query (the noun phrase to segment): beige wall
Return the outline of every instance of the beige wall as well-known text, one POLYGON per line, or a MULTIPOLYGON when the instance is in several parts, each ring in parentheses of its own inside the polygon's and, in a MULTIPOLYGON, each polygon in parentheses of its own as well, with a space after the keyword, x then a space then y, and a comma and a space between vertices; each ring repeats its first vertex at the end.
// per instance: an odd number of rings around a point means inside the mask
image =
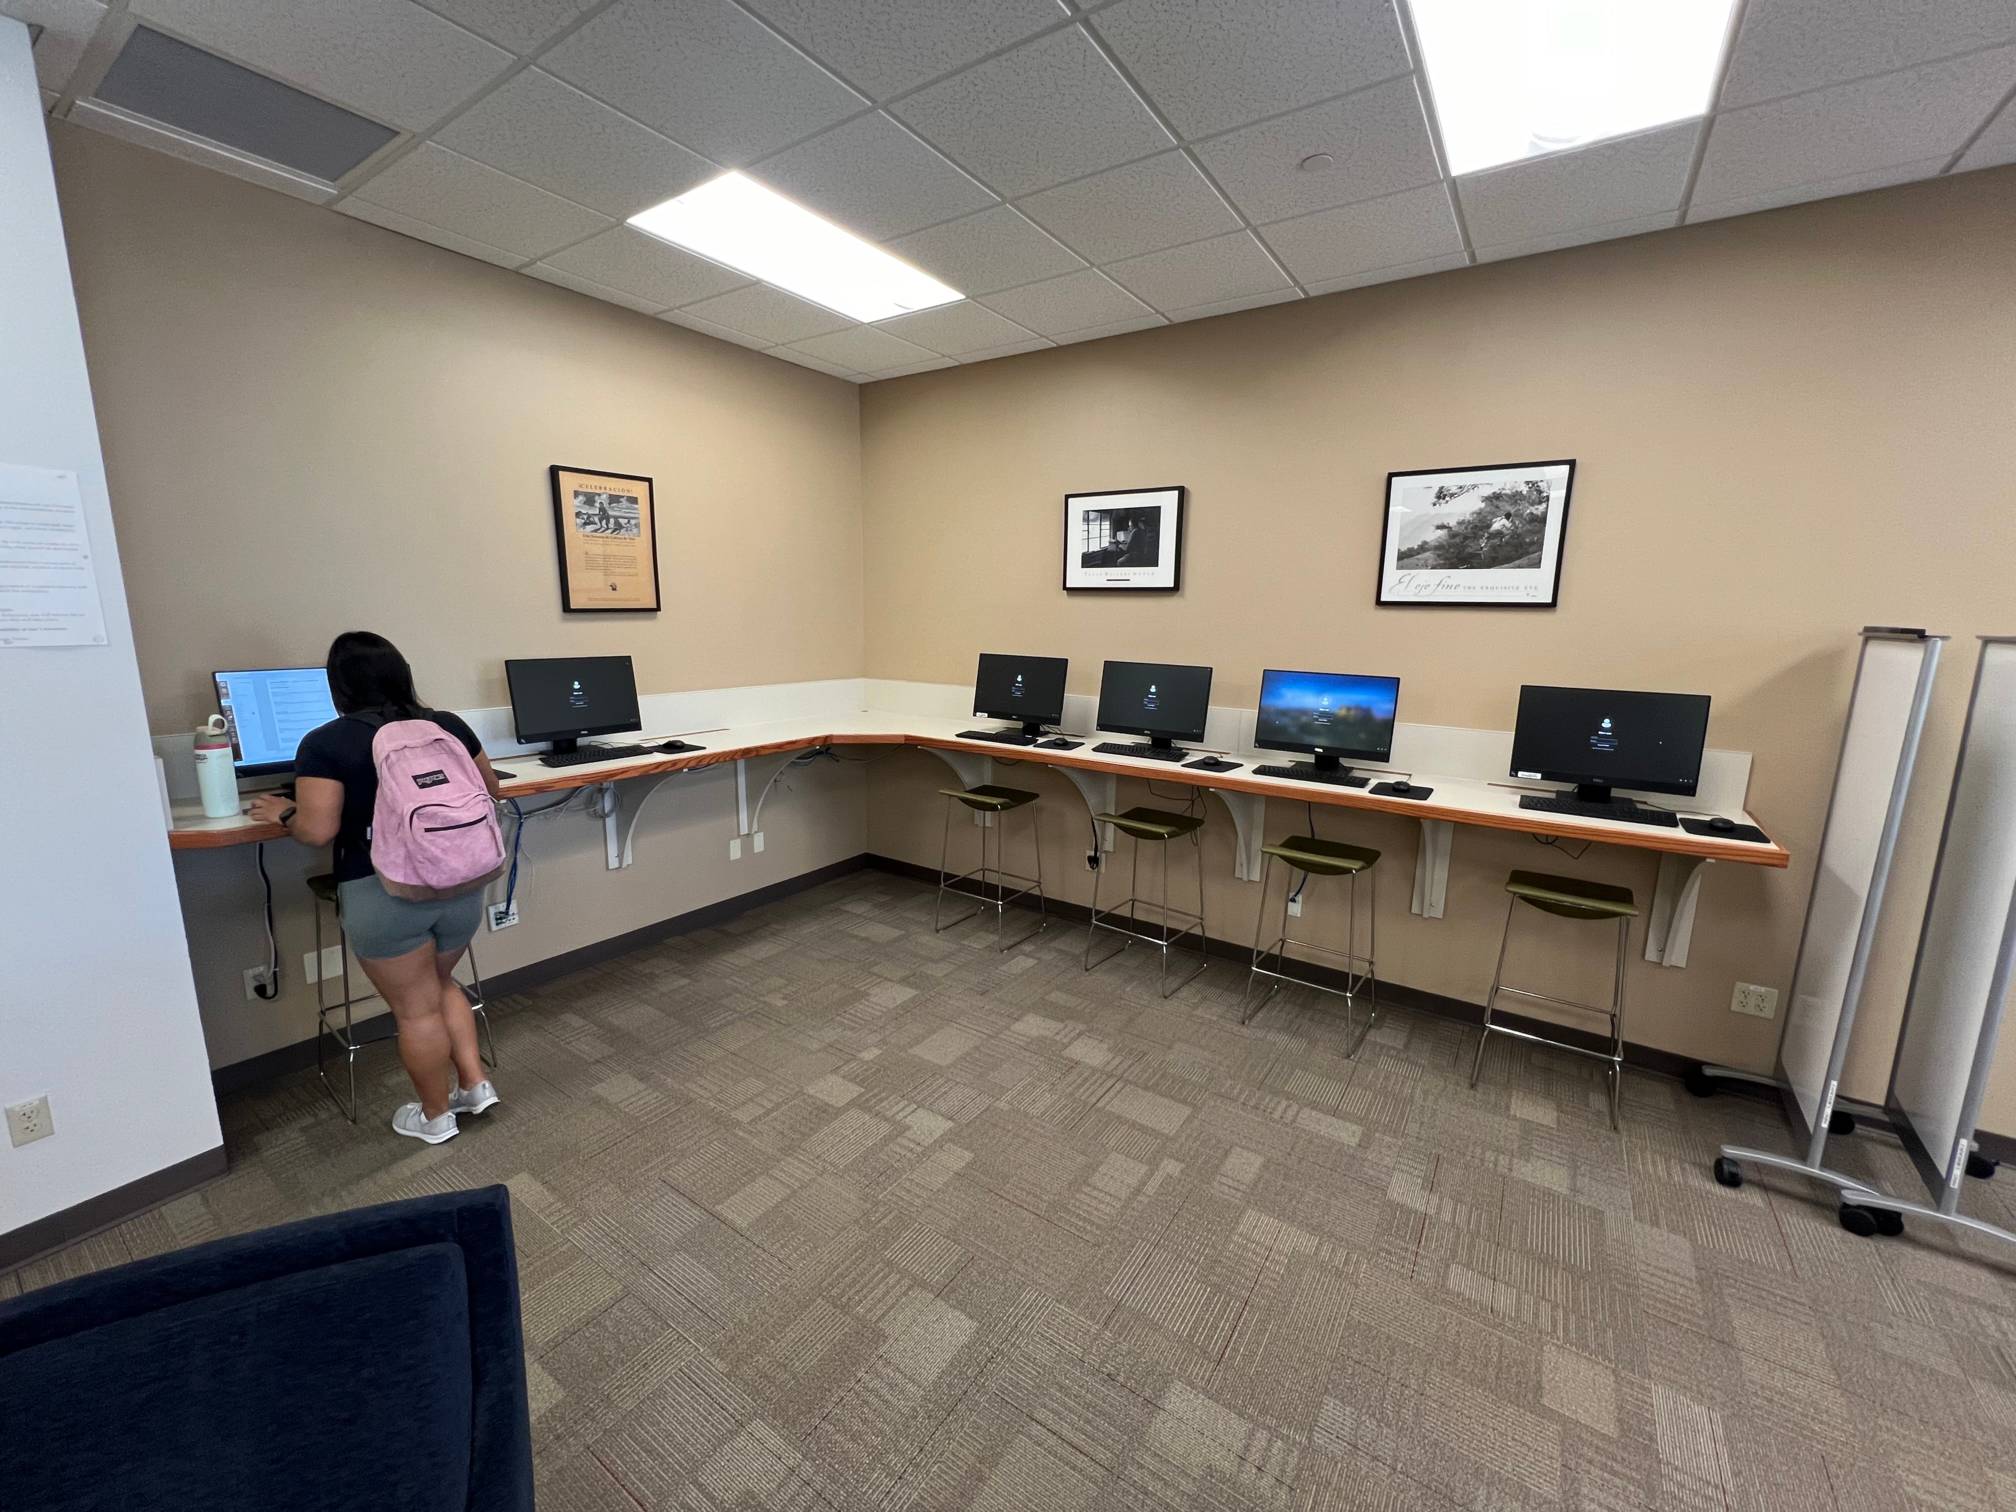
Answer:
MULTIPOLYGON (((2015 630, 2016 499, 2007 459, 2016 424, 2016 170, 2001 170, 1376 288, 870 386, 863 394, 869 675, 961 683, 982 647, 1070 656, 1074 691, 1092 693, 1105 656, 1213 663, 1216 703, 1250 706, 1264 665, 1322 666, 1400 674, 1405 720, 1508 729, 1522 680, 1705 691, 1715 698, 1711 743, 1756 753, 1751 807, 1797 858, 1788 874, 1722 866, 1707 878, 1689 968, 1632 967, 1632 1039, 1688 1055, 1768 1066, 1778 1027, 1728 1012, 1735 980, 1788 985, 1861 624, 1924 625, 1953 635, 1849 1079, 1853 1094, 1881 1096, 1973 660, 1972 635, 2015 630), (1579 459, 1558 611, 1376 609, 1372 599, 1386 471, 1561 456, 1579 459), (1174 483, 1191 489, 1182 593, 1066 595, 1059 588, 1061 496, 1067 491, 1174 483)), ((1382 846, 1391 862, 1380 902, 1382 976, 1475 1002, 1489 982, 1509 866, 1551 867, 1627 882, 1649 897, 1651 861, 1600 848, 1579 862, 1513 837, 1459 831, 1446 919, 1426 922, 1407 913, 1414 833, 1400 820, 1331 818, 1322 828, 1382 846)), ((871 774, 870 841, 878 851, 936 863, 939 773, 917 756, 871 774)), ((1229 877, 1229 824, 1214 803, 1207 861, 1215 933, 1250 932, 1255 890, 1229 877)), ((1069 787, 1043 775, 1054 856, 1071 855, 1071 895, 1087 895, 1082 814, 1069 787)), ((2001 1077, 1988 1126, 2016 1129, 2016 1071, 2001 1077)), ((1600 956, 1604 940, 1566 934, 1570 950, 1600 956)), ((1285 832, 1300 816, 1277 804, 1269 827, 1285 832)))
MULTIPOLYGON (((152 729, 187 729, 214 705, 207 677, 213 667, 320 661, 334 632, 360 625, 391 635, 413 660, 424 697, 449 708, 505 704, 504 657, 629 652, 646 692, 858 676, 863 653, 858 391, 852 386, 79 129, 53 124, 57 173, 152 729), (655 477, 665 611, 657 616, 561 614, 547 473, 555 461, 655 477)), ((607 871, 600 823, 575 813, 533 824, 520 927, 478 941, 486 971, 517 967, 859 854, 863 841, 860 773, 824 768, 771 800, 778 818, 765 854, 727 861, 736 810, 730 772, 686 778, 651 801, 630 871, 607 871)), ((177 868, 212 1065, 227 1065, 306 1037, 314 1021, 300 961, 313 942, 302 877, 321 857, 285 843, 271 848, 286 994, 274 1005, 245 1000, 241 972, 266 958, 251 850, 178 854, 177 868)))

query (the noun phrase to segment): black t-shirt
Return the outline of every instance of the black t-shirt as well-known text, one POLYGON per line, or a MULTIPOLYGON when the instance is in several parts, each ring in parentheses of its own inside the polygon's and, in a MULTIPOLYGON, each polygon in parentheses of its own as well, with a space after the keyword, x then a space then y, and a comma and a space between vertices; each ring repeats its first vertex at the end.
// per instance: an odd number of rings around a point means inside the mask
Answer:
MULTIPOLYGON (((346 715, 316 728, 302 738, 295 760, 296 776, 335 780, 344 786, 341 824, 334 845, 334 875, 338 883, 374 875, 369 838, 378 786, 371 748, 379 725, 346 715)), ((392 717, 432 720, 459 740, 473 757, 481 754, 481 744, 467 723, 451 712, 421 709, 392 717)))

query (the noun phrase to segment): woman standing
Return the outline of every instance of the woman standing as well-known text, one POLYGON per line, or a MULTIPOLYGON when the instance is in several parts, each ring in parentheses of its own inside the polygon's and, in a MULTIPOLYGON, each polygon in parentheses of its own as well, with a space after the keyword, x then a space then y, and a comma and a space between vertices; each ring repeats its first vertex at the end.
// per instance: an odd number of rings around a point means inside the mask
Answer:
POLYGON ((468 999, 452 974, 482 918, 482 888, 445 899, 417 901, 388 893, 371 863, 371 830, 379 783, 372 742, 385 720, 420 720, 439 725, 467 750, 493 800, 499 791, 497 779, 472 730, 457 714, 427 708, 418 700, 409 663, 391 642, 371 632, 353 631, 337 636, 327 656, 327 675, 338 718, 305 735, 295 761, 296 796, 262 795, 251 804, 252 819, 280 824, 291 837, 311 846, 332 843, 344 929, 366 975, 398 1020, 398 1051, 419 1099, 397 1109, 391 1124, 396 1133, 435 1145, 457 1135, 457 1114, 483 1114, 500 1100, 481 1063, 475 1019, 468 999))

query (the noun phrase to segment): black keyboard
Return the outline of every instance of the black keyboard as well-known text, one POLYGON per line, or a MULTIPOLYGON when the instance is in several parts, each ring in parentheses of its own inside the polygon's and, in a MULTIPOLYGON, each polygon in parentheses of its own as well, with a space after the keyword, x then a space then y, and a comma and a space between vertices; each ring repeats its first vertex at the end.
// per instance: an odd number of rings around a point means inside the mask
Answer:
POLYGON ((1122 743, 1108 742, 1096 745, 1093 750, 1100 754, 1115 755, 1162 761, 1180 762, 1199 753, 1174 747, 1158 748, 1149 743, 1122 743))
POLYGON ((558 768, 657 754, 653 747, 632 744, 582 746, 571 752, 551 752, 537 758, 543 766, 558 768))
POLYGON ((1676 814, 1666 810, 1637 804, 1629 799, 1618 799, 1605 803, 1588 802, 1567 796, 1528 794, 1520 798, 1520 807, 1527 810, 1589 818, 1641 824, 1658 827, 1677 827, 1678 821, 1676 814))
POLYGON ((1017 731, 995 730, 968 730, 959 732, 957 738, 987 741, 997 743, 1020 746, 1031 746, 1036 744, 1038 737, 1017 731))
POLYGON ((1253 775, 1282 779, 1317 782, 1335 786, 1366 787, 1370 779, 1348 772, 1325 772, 1309 764, 1281 765, 1255 765, 1253 775))

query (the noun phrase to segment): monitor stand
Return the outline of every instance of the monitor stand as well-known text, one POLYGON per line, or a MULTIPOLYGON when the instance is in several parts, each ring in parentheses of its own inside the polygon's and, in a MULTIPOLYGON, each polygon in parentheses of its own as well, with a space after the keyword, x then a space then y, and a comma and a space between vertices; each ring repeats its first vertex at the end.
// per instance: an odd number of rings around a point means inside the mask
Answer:
POLYGON ((1595 806, 1635 806, 1632 800, 1615 798, 1610 783, 1578 783, 1571 792, 1576 801, 1595 806))
POLYGON ((1020 733, 1033 739, 1041 739, 1046 733, 1043 720, 1022 720, 1020 724, 1020 733))
POLYGON ((551 751, 547 754, 570 754, 579 750, 579 739, 575 737, 555 739, 551 745, 551 751))
POLYGON ((1312 780, 1324 780, 1347 783, 1347 785, 1362 785, 1350 782, 1354 774, 1334 753, 1313 752, 1313 761, 1292 763, 1289 769, 1299 775, 1307 773, 1312 780))
POLYGON ((1178 749, 1173 738, 1161 735, 1154 735, 1146 743, 1153 752, 1160 753, 1175 753, 1178 749))

